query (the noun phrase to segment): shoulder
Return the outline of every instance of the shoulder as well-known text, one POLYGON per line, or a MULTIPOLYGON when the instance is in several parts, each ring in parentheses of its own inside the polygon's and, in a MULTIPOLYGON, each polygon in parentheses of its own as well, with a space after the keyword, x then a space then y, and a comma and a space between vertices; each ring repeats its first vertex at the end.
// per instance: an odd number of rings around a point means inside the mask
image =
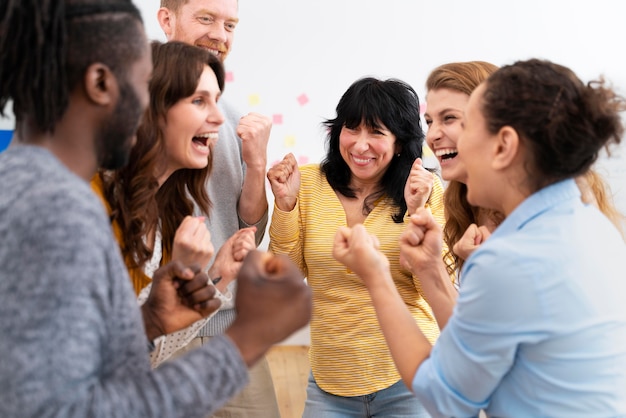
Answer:
POLYGON ((319 164, 315 163, 308 163, 310 164, 305 164, 301 165, 298 167, 300 171, 303 176, 308 176, 320 174, 321 176, 321 172, 319 164))
MULTIPOLYGON (((46 272, 30 276, 40 287, 44 284, 41 277, 47 277, 50 282, 64 283, 71 288, 78 276, 84 279, 102 273, 119 255, 103 205, 86 182, 67 170, 57 161, 49 159, 31 165, 29 175, 24 175, 25 168, 7 174, 4 180, 10 182, 21 177, 18 192, 8 205, 1 204, 3 237, 8 242, 14 242, 19 244, 16 248, 8 247, 0 252, 2 261, 13 266, 10 270, 17 271, 24 270, 26 265, 38 269, 45 268, 46 272), (39 163, 48 163, 44 167, 39 163)), ((103 287, 103 283, 93 283, 103 287)))
POLYGON ((326 179, 320 168, 319 164, 306 164, 299 167, 301 175, 301 182, 303 187, 318 187, 323 184, 327 184, 326 179))

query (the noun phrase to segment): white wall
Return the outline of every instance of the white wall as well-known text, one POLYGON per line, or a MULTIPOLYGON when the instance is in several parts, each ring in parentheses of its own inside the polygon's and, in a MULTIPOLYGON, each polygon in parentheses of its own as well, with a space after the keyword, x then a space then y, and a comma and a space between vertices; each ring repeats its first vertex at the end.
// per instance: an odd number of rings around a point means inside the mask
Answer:
MULTIPOLYGON (((424 82, 431 69, 445 62, 467 60, 486 60, 498 65, 532 57, 546 58, 571 67, 585 82, 603 74, 616 85, 622 94, 626 94, 626 57, 622 50, 626 35, 626 3, 609 0, 527 0, 523 1, 479 0, 416 1, 398 0, 377 1, 373 0, 239 0, 240 22, 236 30, 234 48, 225 65, 234 79, 226 85, 225 97, 243 112, 254 111, 273 116, 275 120, 268 152, 270 164, 292 151, 301 162, 318 162, 324 151, 324 139, 320 124, 323 119, 334 116, 334 109, 341 95, 354 80, 365 75, 400 78, 412 84, 424 100, 424 82)), ((609 180, 620 208, 626 213, 626 151, 623 145, 614 159, 600 161, 600 168, 609 180)), ((158 0, 141 0, 140 4, 150 39, 164 39, 155 17, 159 4, 158 0)))

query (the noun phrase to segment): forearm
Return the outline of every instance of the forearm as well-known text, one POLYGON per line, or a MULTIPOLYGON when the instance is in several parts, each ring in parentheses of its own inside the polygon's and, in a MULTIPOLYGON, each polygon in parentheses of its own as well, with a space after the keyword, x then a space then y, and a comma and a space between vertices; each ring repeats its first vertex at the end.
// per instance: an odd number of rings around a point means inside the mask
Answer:
POLYGON ((154 313, 151 308, 145 303, 140 306, 140 307, 146 335, 148 341, 152 341, 158 337, 164 334, 158 323, 157 319, 155 317, 154 313))
POLYGON ((424 297, 432 309, 440 329, 444 328, 452 314, 457 299, 458 293, 452 282, 444 264, 438 260, 433 266, 432 270, 420 272, 419 276, 420 280, 421 288, 424 297))
POLYGON ((69 305, 82 307, 94 302, 93 298, 82 298, 74 292, 68 292, 61 309, 49 309, 47 316, 55 321, 34 321, 42 325, 28 331, 37 333, 35 338, 7 337, 1 346, 6 361, 2 367, 5 385, 0 396, 0 416, 40 417, 44 410, 46 416, 70 417, 101 416, 142 416, 203 417, 218 408, 246 384, 247 368, 237 350, 228 339, 211 340, 210 347, 204 347, 193 355, 151 371, 147 362, 146 336, 142 337, 138 314, 130 305, 114 305, 120 312, 108 317, 101 316, 100 312, 92 309, 77 311, 69 305), (58 349, 43 355, 46 350, 37 341, 49 341, 58 349), (4 348, 8 345, 15 347, 10 350, 4 348), (23 357, 30 360, 26 363, 22 362, 23 357))
POLYGON ((397 290, 388 272, 384 272, 385 279, 381 280, 380 275, 369 282, 376 283, 368 288, 374 305, 379 323, 397 368, 405 385, 411 389, 414 376, 421 363, 430 355, 431 345, 421 331, 397 290))
POLYGON ((272 254, 284 254, 288 256, 290 260, 298 266, 305 276, 308 274, 302 251, 302 242, 300 232, 301 227, 299 216, 299 208, 297 203, 293 210, 288 212, 281 211, 278 207, 274 206, 269 231, 270 239, 268 249, 272 254))
POLYGON ((268 205, 265 184, 265 172, 264 168, 247 167, 245 175, 240 198, 238 204, 238 215, 247 225, 254 225, 261 220, 268 210, 268 205))
POLYGON ((81 416, 91 416, 97 412, 109 416, 156 416, 181 417, 203 417, 211 415, 247 384, 247 367, 230 340, 222 337, 215 337, 207 344, 184 357, 163 363, 156 369, 141 375, 130 376, 130 372, 116 380, 104 382, 93 389, 92 398, 99 401, 94 403, 87 398, 88 407, 95 410, 86 412, 81 416))

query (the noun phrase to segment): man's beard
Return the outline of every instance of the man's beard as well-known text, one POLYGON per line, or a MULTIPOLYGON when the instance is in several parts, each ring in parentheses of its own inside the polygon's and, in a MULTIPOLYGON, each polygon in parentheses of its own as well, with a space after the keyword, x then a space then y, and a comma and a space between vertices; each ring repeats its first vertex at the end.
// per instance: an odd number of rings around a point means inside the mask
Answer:
POLYGON ((128 82, 124 81, 120 86, 120 97, 112 114, 108 120, 104 123, 97 135, 97 143, 99 155, 99 169, 113 170, 120 168, 126 165, 128 161, 134 138, 143 110, 136 92, 128 82))

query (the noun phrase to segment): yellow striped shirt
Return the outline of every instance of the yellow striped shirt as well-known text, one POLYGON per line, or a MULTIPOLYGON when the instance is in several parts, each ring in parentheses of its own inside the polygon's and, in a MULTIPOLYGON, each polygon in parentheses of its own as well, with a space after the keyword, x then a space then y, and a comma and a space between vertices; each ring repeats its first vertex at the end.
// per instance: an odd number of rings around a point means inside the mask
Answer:
MULTIPOLYGON (((310 360, 313 374, 317 383, 324 391, 340 396, 356 396, 368 394, 384 389, 397 382, 400 378, 378 323, 368 291, 360 279, 332 257, 332 248, 335 234, 339 226, 346 226, 346 215, 341 203, 316 163, 300 167, 301 185, 295 209, 287 213, 274 207, 270 229, 270 251, 279 254, 287 254, 302 270, 313 293, 313 314, 310 326, 311 336, 310 360)), ((439 330, 430 307, 421 295, 419 280, 399 266, 399 237, 409 219, 405 216, 405 223, 394 223, 391 217, 395 210, 388 197, 378 201, 363 223, 368 232, 377 236, 380 242, 380 249, 389 259, 391 273, 400 294, 425 336, 433 343, 439 335, 439 330)), ((443 225, 444 220, 443 201, 443 186, 435 174, 435 182, 431 196, 427 204, 438 222, 443 225)))

